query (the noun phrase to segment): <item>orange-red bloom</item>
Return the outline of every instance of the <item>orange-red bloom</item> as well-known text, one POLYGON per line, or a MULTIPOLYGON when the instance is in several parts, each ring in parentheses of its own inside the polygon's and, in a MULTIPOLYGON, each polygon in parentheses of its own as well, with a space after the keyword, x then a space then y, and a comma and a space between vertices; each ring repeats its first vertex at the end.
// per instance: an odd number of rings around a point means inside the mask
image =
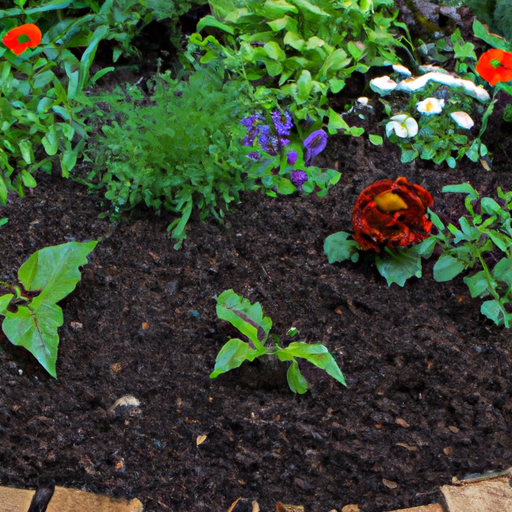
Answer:
POLYGON ((500 49, 491 49, 481 55, 476 67, 477 73, 494 87, 499 82, 507 82, 512 80, 512 54, 500 49))
POLYGON ((433 224, 425 216, 427 208, 433 204, 433 197, 424 189, 420 185, 410 184, 405 177, 400 177, 395 181, 388 179, 377 181, 362 191, 353 210, 352 219, 354 231, 353 237, 363 250, 373 249, 379 251, 385 246, 390 248, 397 247, 407 247, 417 244, 427 237, 433 224))
POLYGON ((2 39, 3 44, 9 48, 14 54, 19 55, 25 51, 28 47, 35 48, 40 44, 42 36, 40 29, 34 24, 24 24, 9 31, 2 39))

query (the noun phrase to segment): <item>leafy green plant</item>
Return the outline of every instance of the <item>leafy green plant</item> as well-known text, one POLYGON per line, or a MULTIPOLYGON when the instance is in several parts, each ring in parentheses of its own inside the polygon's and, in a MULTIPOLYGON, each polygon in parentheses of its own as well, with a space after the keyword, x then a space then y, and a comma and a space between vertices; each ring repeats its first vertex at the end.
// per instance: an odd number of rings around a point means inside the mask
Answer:
MULTIPOLYGON (((466 194, 465 205, 468 215, 460 218, 457 226, 451 223, 446 226, 436 214, 429 210, 429 216, 438 233, 427 238, 417 245, 407 248, 386 249, 380 253, 371 252, 374 256, 377 268, 389 285, 396 283, 402 286, 409 277, 422 277, 422 258, 429 259, 436 250, 441 253, 433 269, 433 276, 436 281, 443 282, 451 280, 466 270, 476 269, 476 273, 463 277, 472 297, 486 298, 481 307, 481 313, 490 319, 497 325, 503 325, 509 329, 512 319, 512 216, 512 192, 504 192, 499 187, 497 192, 498 200, 488 197, 479 198, 478 192, 468 183, 457 185, 451 185, 443 187, 443 192, 466 194)), ((356 262, 362 252, 369 255, 370 251, 363 251, 356 241, 349 239, 350 233, 340 232, 329 236, 324 243, 324 250, 330 263, 349 260, 356 262)))
POLYGON ((497 192, 499 203, 490 197, 482 197, 478 205, 479 194, 467 183, 443 187, 443 192, 460 193, 466 194, 465 205, 469 216, 459 218, 458 227, 452 224, 444 225, 436 214, 431 212, 431 218, 439 233, 430 239, 430 251, 436 246, 443 251, 433 269, 435 280, 440 282, 449 281, 467 269, 479 268, 478 272, 464 278, 472 297, 489 298, 481 305, 481 313, 488 317, 497 325, 503 324, 509 329, 512 318, 512 221, 510 211, 512 207, 512 192, 504 193, 499 187, 497 192))
POLYGON ((268 195, 275 197, 279 194, 286 195, 299 191, 306 195, 316 190, 318 197, 324 197, 330 188, 340 180, 341 173, 332 169, 323 170, 313 165, 315 157, 322 152, 327 143, 328 135, 322 130, 315 130, 301 142, 296 133, 291 133, 294 126, 289 112, 276 108, 266 115, 263 111, 258 111, 240 121, 248 131, 242 142, 246 146, 254 148, 248 156, 253 163, 248 170, 248 174, 268 195))
POLYGON ((407 163, 419 158, 432 161, 439 165, 445 163, 452 168, 465 156, 475 163, 488 154, 487 147, 480 140, 487 123, 490 95, 481 87, 477 87, 475 83, 477 76, 474 71, 477 60, 473 44, 465 41, 457 29, 450 37, 439 39, 436 44, 435 60, 444 63, 451 59, 454 70, 459 76, 455 77, 441 70, 433 72, 431 67, 420 67, 419 71, 424 74, 414 79, 403 80, 404 76, 397 72, 391 75, 399 83, 392 89, 382 91, 372 86, 380 94, 386 95, 392 91, 409 93, 408 101, 404 103, 403 96, 394 93, 390 100, 380 99, 392 121, 397 112, 417 120, 417 129, 413 135, 403 136, 397 131, 386 129, 390 141, 398 145, 402 150, 401 163, 407 163), (481 119, 482 129, 476 138, 470 131, 474 124, 473 119, 481 119), (421 108, 428 101, 438 109, 429 111, 421 108))
MULTIPOLYGON (((40 168, 49 173, 57 160, 60 164, 63 177, 69 176, 84 148, 88 129, 79 115, 85 106, 90 104, 83 90, 109 70, 100 70, 90 80, 89 72, 99 43, 108 31, 107 27, 99 27, 78 40, 73 40, 73 36, 89 19, 84 18, 43 30, 43 38, 38 48, 24 51, 19 57, 6 48, 0 48, 0 109, 2 116, 0 127, 0 202, 5 203, 9 189, 23 195, 25 187, 36 187, 36 181, 33 175, 40 168), (87 47, 79 60, 71 50, 77 43, 87 47)), ((41 6, 25 10, 19 7, 0 12, 0 31, 4 34, 19 24, 17 18, 21 17, 32 23, 44 14, 67 4, 53 1, 41 6)), ((22 5, 26 2, 20 0, 17 5, 22 5)))
POLYGON ((464 0, 464 4, 471 9, 477 18, 488 26, 491 32, 503 35, 507 40, 512 41, 512 5, 509 0, 464 0))
POLYGON ((5 317, 2 324, 2 330, 13 345, 22 346, 31 352, 52 377, 56 377, 56 363, 59 338, 57 330, 63 323, 62 309, 56 304, 74 290, 80 278, 79 266, 84 265, 88 262, 87 255, 96 247, 97 241, 85 242, 87 243, 72 242, 56 246, 47 247, 35 252, 20 268, 18 272, 19 286, 1 282, 0 286, 13 291, 0 296, 0 314, 5 317))
POLYGON ((331 113, 328 107, 328 95, 342 90, 346 80, 355 71, 364 73, 371 67, 399 62, 393 48, 404 45, 397 36, 399 27, 406 31, 406 27, 396 21, 398 11, 392 12, 395 3, 391 0, 378 0, 345 2, 326 0, 249 0, 211 0, 210 4, 215 15, 202 18, 197 27, 198 32, 207 28, 220 36, 209 35, 205 37, 198 33, 190 35, 188 50, 182 58, 186 66, 196 62, 196 57, 203 63, 220 60, 223 66, 234 74, 251 81, 262 80, 261 90, 270 87, 273 94, 289 108, 294 117, 299 120, 310 119, 318 122, 331 113))
MULTIPOLYGON (((336 362, 325 346, 321 344, 308 344, 304 342, 292 342, 285 348, 279 347, 279 338, 273 334, 274 347, 265 347, 272 325, 272 320, 264 315, 260 302, 251 305, 250 301, 238 295, 232 290, 226 290, 218 297, 216 310, 218 317, 231 323, 248 341, 237 338, 231 339, 224 345, 217 356, 214 371, 210 374, 210 378, 215 378, 221 374, 240 366, 246 361, 253 361, 257 358, 266 355, 276 356, 280 361, 291 361, 287 374, 288 383, 291 390, 296 393, 303 394, 309 389, 308 383, 301 373, 297 359, 304 359, 310 363, 322 369, 339 382, 346 386, 345 379, 336 362)), ((292 328, 287 332, 288 337, 297 335, 297 330, 292 328)))
POLYGON ((158 212, 167 210, 180 215, 168 228, 177 241, 175 248, 179 248, 186 235, 185 227, 194 207, 200 210, 202 220, 211 214, 220 221, 230 202, 239 202, 239 191, 256 189, 254 181, 246 173, 250 148, 240 144, 246 132, 240 121, 248 112, 251 106, 243 85, 235 81, 224 84, 221 77, 211 70, 191 74, 187 82, 184 78, 172 79, 169 74, 159 75, 151 82, 152 95, 148 103, 137 86, 127 86, 125 91, 118 87, 113 93, 94 98, 108 105, 108 114, 99 109, 93 122, 102 124, 102 133, 87 150, 94 156, 94 171, 88 176, 99 188, 106 187, 105 197, 114 205, 113 215, 142 203, 158 212))

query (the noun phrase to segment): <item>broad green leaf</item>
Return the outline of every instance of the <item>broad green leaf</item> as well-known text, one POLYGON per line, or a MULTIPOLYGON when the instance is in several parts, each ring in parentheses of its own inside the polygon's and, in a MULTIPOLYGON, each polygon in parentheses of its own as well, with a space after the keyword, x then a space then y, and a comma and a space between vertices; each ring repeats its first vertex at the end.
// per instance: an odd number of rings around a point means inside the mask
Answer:
POLYGON ((55 75, 54 75, 53 71, 49 70, 36 74, 33 81, 33 85, 34 89, 40 89, 42 88, 51 82, 55 75))
POLYGON ((281 61, 285 60, 286 56, 285 52, 282 49, 277 42, 271 41, 264 44, 263 48, 266 53, 271 60, 281 61))
POLYGON ((307 382, 301 373, 298 364, 296 360, 292 360, 291 364, 287 372, 287 379, 290 389, 295 393, 302 394, 306 393, 309 387, 307 382))
POLYGON ((326 17, 330 17, 330 15, 315 5, 311 3, 306 0, 290 0, 290 2, 300 8, 301 12, 302 10, 307 17, 307 13, 315 14, 319 16, 326 17))
POLYGON ((512 53, 512 44, 507 41, 501 37, 491 33, 488 30, 481 22, 475 19, 473 26, 473 31, 475 36, 481 39, 487 43, 491 46, 495 48, 504 50, 512 53))
POLYGON ((0 315, 5 315, 5 312, 10 303, 10 302, 14 296, 13 294, 6 294, 1 296, 0 297, 0 315))
POLYGON ((508 258, 504 257, 496 264, 492 272, 493 277, 498 281, 505 283, 509 288, 512 288, 512 258, 508 258))
POLYGON ((473 298, 478 297, 489 294, 489 290, 487 281, 485 276, 485 272, 482 270, 472 276, 466 277, 463 279, 465 283, 468 287, 473 298))
POLYGON ((37 183, 33 176, 26 170, 22 168, 21 172, 21 176, 24 186, 25 186, 29 188, 35 188, 37 185, 37 183))
POLYGON ((248 337, 259 350, 262 350, 272 326, 272 320, 268 317, 264 317, 262 308, 260 303, 251 304, 249 300, 237 295, 232 289, 224 291, 218 298, 216 310, 218 317, 229 322, 243 334, 248 337))
POLYGON ((324 245, 324 252, 326 255, 330 264, 337 262, 341 262, 349 259, 353 262, 357 262, 359 258, 359 252, 361 249, 355 240, 348 240, 350 234, 343 231, 341 231, 328 236, 325 240, 324 245))
POLYGON ((76 164, 77 158, 77 154, 75 150, 67 150, 62 153, 61 163, 62 177, 69 177, 70 172, 76 164))
POLYGON ((407 279, 414 276, 420 278, 422 275, 422 269, 421 256, 417 246, 406 248, 398 248, 391 250, 386 248, 384 252, 376 254, 375 259, 377 268, 380 274, 386 279, 388 286, 395 283, 403 287, 407 279))
POLYGON ((298 90, 298 98, 297 98, 299 105, 307 101, 311 92, 313 84, 312 85, 311 73, 307 70, 303 70, 297 82, 298 90))
POLYGON ((437 243, 437 236, 430 236, 424 240, 416 246, 419 256, 420 255, 425 259, 429 259, 432 254, 434 250, 437 243))
POLYGON ((58 139, 55 126, 53 123, 48 129, 48 131, 42 139, 42 143, 45 150, 48 155, 52 156, 56 154, 58 149, 58 139))
POLYGON ((196 30, 199 32, 206 27, 211 27, 219 29, 231 35, 235 33, 233 29, 230 25, 223 23, 211 15, 207 15, 199 20, 196 30))
POLYGON ((22 139, 18 144, 23 159, 28 165, 34 162, 34 155, 33 153, 31 141, 27 139, 22 139))
POLYGON ((257 351, 250 347, 248 343, 236 338, 228 341, 222 348, 218 354, 216 360, 214 370, 210 375, 210 378, 216 378, 217 376, 230 370, 239 367, 246 360, 252 361, 257 355, 257 351))
POLYGON ((439 282, 443 282, 450 281, 464 270, 466 266, 465 263, 452 256, 447 254, 442 254, 439 259, 434 266, 433 271, 433 275, 435 280, 439 282))
MULTIPOLYGON (((295 357, 299 357, 304 359, 327 372, 332 377, 341 383, 346 385, 345 379, 339 367, 333 357, 325 346, 321 344, 309 344, 302 342, 292 342, 286 349, 282 349, 295 357)), ((279 358, 279 352, 277 354, 279 358)))
POLYGON ((503 321, 504 317, 502 309, 499 302, 495 300, 484 301, 481 307, 481 313, 493 321, 496 325, 500 325, 503 321))
POLYGON ((305 44, 305 42, 303 38, 297 33, 293 31, 288 31, 285 35, 284 40, 283 38, 283 43, 288 45, 300 52, 303 48, 305 44))
POLYGON ((46 303, 57 303, 73 291, 81 277, 79 267, 88 263, 87 257, 94 248, 98 242, 92 241, 83 243, 71 242, 56 246, 46 247, 32 254, 29 258, 20 268, 18 272, 18 279, 27 291, 42 291, 37 298, 40 303, 43 299, 46 303))
POLYGON ((371 143, 377 146, 379 146, 383 144, 383 139, 380 135, 374 134, 369 134, 369 139, 371 143))
POLYGON ((63 315, 60 307, 47 299, 43 300, 40 295, 32 301, 30 306, 19 306, 16 313, 5 312, 6 316, 2 324, 2 328, 7 337, 14 345, 22 346, 32 353, 51 376, 56 377, 56 362, 59 339, 57 330, 63 323, 63 315))

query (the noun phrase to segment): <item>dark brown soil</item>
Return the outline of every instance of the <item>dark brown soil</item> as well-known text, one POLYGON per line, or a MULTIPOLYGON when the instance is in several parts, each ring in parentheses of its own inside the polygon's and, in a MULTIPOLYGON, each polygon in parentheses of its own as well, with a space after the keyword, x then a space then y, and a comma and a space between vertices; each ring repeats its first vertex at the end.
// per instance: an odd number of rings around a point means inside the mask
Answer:
POLYGON ((497 108, 485 140, 495 157, 492 172, 465 160, 454 170, 425 163, 401 165, 397 148, 386 141, 383 147, 372 146, 366 138, 332 137, 318 164, 342 171, 342 179, 325 198, 295 196, 274 198, 246 193, 222 225, 193 216, 183 249, 176 252, 166 228, 173 218, 139 210, 118 225, 99 219, 102 198, 74 181, 40 175, 37 188, 24 199, 10 194, 7 206, 0 208, 0 217, 9 216, 9 223, 0 229, 4 244, 0 280, 15 281, 18 267, 37 249, 70 241, 102 238, 82 271, 82 279, 74 292, 61 303, 66 318, 59 337, 58 380, 52 379, 26 351, 0 339, 0 372, 3 376, 0 394, 0 484, 32 489, 48 482, 114 496, 141 499, 147 512, 188 512, 225 511, 238 496, 258 500, 262 511, 272 511, 277 501, 304 505, 307 512, 324 512, 357 502, 362 512, 378 512, 436 502, 438 487, 464 475, 512 466, 512 355, 510 330, 499 328, 480 314, 480 300, 471 299, 461 276, 449 283, 436 283, 432 277, 433 259, 424 265, 424 278, 388 287, 369 257, 358 262, 329 265, 323 251, 324 238, 339 230, 351 231, 351 210, 360 191, 377 179, 403 177, 426 188, 435 198, 434 210, 446 221, 455 222, 462 211, 462 197, 440 192, 444 185, 469 181, 482 195, 494 195, 498 186, 512 191, 511 125, 501 123, 497 108), (219 349, 235 332, 215 315, 216 296, 230 287, 253 302, 260 301, 280 337, 294 325, 304 341, 325 343, 347 376, 347 388, 313 368, 304 369, 313 391, 298 397, 287 388, 286 365, 247 364, 215 380, 208 379, 219 349), (111 409, 115 401, 132 394, 141 406, 111 409))
POLYGON ((38 187, 23 200, 12 194, 0 213, 10 220, 2 229, 3 253, 0 280, 15 280, 17 268, 36 249, 73 240, 103 239, 93 253, 76 290, 62 304, 65 316, 57 364, 58 380, 52 379, 27 352, 4 340, 1 346, 0 484, 30 488, 54 480, 57 484, 117 496, 140 498, 147 511, 224 511, 239 496, 258 500, 263 511, 272 511, 276 501, 303 504, 308 512, 324 512, 357 502, 363 512, 375 512, 434 502, 437 487, 459 476, 512 466, 512 359, 509 330, 496 327, 479 313, 480 301, 471 299, 461 277, 442 285, 431 278, 433 262, 427 262, 422 280, 412 279, 402 288, 386 285, 370 261, 329 265, 322 251, 325 237, 339 230, 350 230, 351 209, 360 190, 378 178, 403 176, 427 188, 435 198, 435 210, 446 220, 460 210, 461 196, 440 193, 443 185, 468 181, 483 194, 494 195, 497 186, 512 190, 512 177, 505 147, 490 143, 497 164, 491 173, 465 160, 455 171, 423 164, 401 166, 395 146, 373 147, 366 138, 331 137, 322 163, 343 171, 341 182, 325 197, 278 197, 248 194, 222 225, 191 220, 183 250, 175 251, 166 229, 171 219, 138 212, 138 217, 116 225, 100 219, 100 198, 70 180, 41 176, 38 187), (263 305, 279 336, 295 325, 304 341, 325 343, 340 364, 349 384, 347 389, 320 372, 307 371, 314 391, 300 397, 291 393, 284 379, 285 365, 270 369, 258 363, 248 364, 215 380, 208 379, 217 353, 233 331, 215 315, 215 296, 229 288, 263 305), (110 414, 114 402, 128 393, 142 402, 139 408, 110 414), (197 436, 208 436, 198 447, 197 436))

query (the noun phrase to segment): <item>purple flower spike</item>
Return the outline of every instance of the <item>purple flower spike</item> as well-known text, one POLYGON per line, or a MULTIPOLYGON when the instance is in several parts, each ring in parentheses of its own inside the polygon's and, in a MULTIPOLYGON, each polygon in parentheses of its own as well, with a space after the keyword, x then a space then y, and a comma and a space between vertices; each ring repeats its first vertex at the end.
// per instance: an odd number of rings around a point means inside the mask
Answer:
POLYGON ((282 114, 277 110, 271 111, 271 116, 278 135, 282 136, 286 136, 290 135, 290 131, 293 127, 293 124, 291 116, 289 112, 285 112, 282 114))
POLYGON ((308 164, 312 162, 315 156, 316 156, 322 152, 326 146, 328 136, 324 131, 320 129, 313 132, 304 140, 304 145, 307 149, 306 160, 308 164))
POLYGON ((287 161, 288 165, 294 165, 297 160, 298 156, 297 152, 293 151, 289 151, 291 152, 287 153, 287 161))
POLYGON ((305 171, 301 170, 296 170, 291 172, 291 181, 295 187, 296 186, 301 192, 302 190, 302 184, 308 180, 308 177, 305 171))

